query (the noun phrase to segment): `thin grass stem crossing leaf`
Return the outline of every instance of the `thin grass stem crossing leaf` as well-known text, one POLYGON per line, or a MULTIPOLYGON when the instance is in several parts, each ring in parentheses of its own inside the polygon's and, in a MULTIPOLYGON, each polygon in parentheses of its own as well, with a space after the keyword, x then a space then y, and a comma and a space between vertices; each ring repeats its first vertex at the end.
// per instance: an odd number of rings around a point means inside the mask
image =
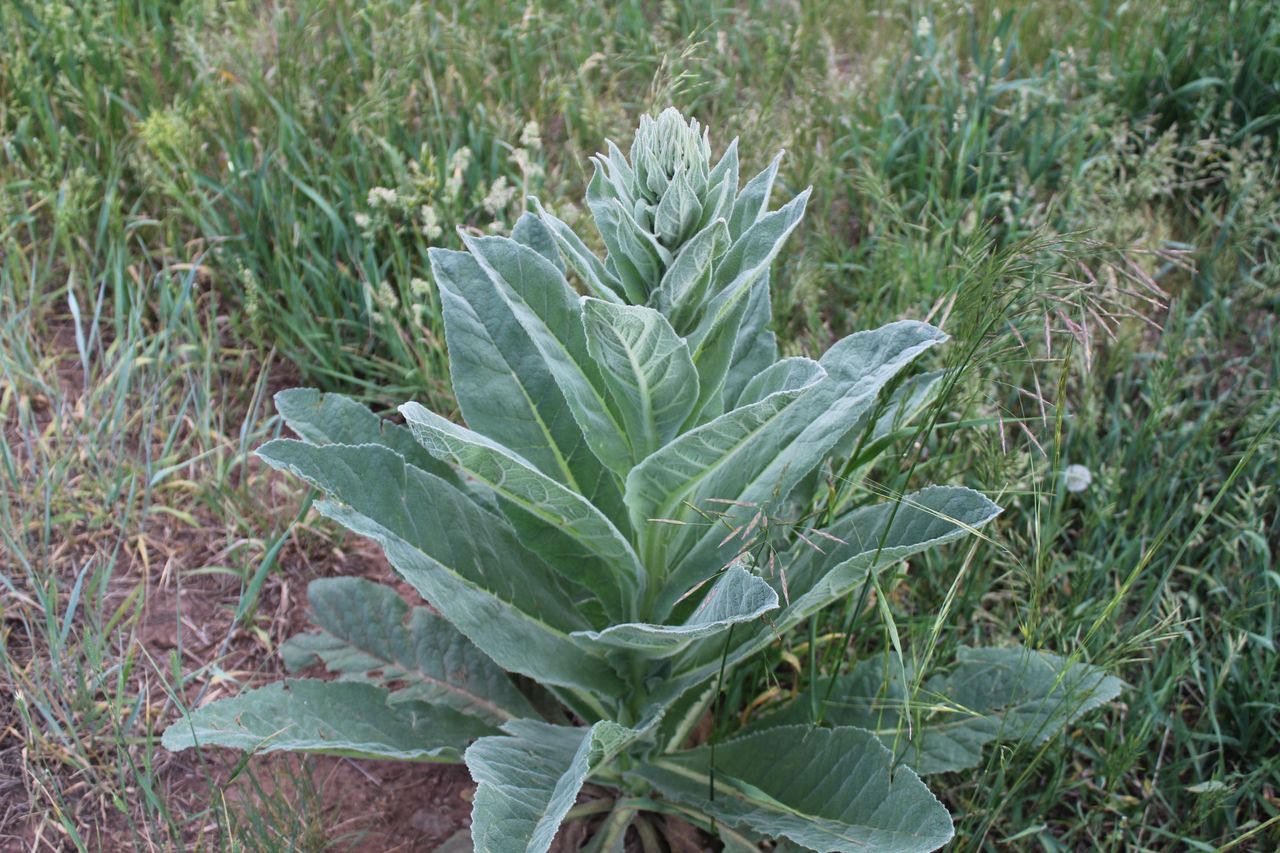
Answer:
MULTIPOLYGON (((913 697, 901 678, 902 669, 894 655, 862 661, 848 674, 838 677, 826 698, 826 682, 821 683, 823 722, 836 726, 854 726, 870 730, 920 775, 959 771, 980 765, 984 746, 992 742, 1039 745, 1081 715, 1118 696, 1124 683, 1094 666, 1048 653, 1019 648, 961 648, 953 668, 928 678, 913 697)), ((809 723, 810 696, 804 694, 756 723, 757 728, 809 723)))
POLYGON ((941 848, 954 835, 948 812, 909 767, 894 767, 892 754, 870 731, 848 727, 829 729, 787 725, 715 745, 713 769, 711 746, 661 757, 635 771, 670 798, 695 807, 724 822, 769 837, 785 837, 814 851, 884 851, 888 853, 923 853, 941 848), (707 795, 714 782, 714 800, 707 795))
MULTIPOLYGON (((696 528, 696 537, 675 536, 676 546, 665 552, 671 564, 671 582, 659 599, 657 612, 662 613, 712 566, 722 565, 733 556, 725 551, 735 543, 722 544, 724 532, 745 523, 757 511, 771 511, 782 505, 797 484, 823 463, 848 426, 874 407, 881 389, 925 351, 946 339, 946 334, 927 324, 904 320, 873 331, 854 334, 837 343, 819 360, 826 377, 774 419, 759 440, 736 447, 731 464, 720 464, 703 476, 696 490, 684 496, 702 510, 712 509, 711 501, 724 502, 720 525, 696 528)), ((631 487, 628 482, 627 497, 629 504, 631 487)))
MULTIPOLYGON (((787 408, 820 383, 827 375, 817 362, 788 364, 783 384, 758 401, 735 410, 686 433, 641 462, 628 475, 624 496, 631 514, 632 527, 638 532, 643 554, 653 571, 662 571, 668 547, 688 534, 682 529, 685 524, 699 531, 711 525, 702 523, 694 508, 703 496, 720 497, 729 491, 720 492, 706 486, 739 477, 742 455, 773 451, 771 437, 787 408), (678 521, 680 528, 667 526, 678 521)), ((670 591, 666 594, 678 597, 686 590, 670 591)), ((723 529, 709 535, 723 536, 723 529)))

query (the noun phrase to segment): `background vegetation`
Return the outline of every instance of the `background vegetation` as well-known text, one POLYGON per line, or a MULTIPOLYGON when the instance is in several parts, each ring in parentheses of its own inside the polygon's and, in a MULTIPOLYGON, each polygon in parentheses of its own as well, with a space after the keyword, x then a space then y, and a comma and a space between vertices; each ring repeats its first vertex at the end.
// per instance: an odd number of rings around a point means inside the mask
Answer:
POLYGON ((249 453, 277 430, 268 393, 302 381, 390 405, 410 397, 448 408, 446 361, 426 247, 456 244, 455 227, 503 232, 531 192, 576 224, 590 155, 607 135, 625 146, 638 113, 673 103, 710 125, 717 150, 738 134, 748 171, 784 147, 787 188, 815 187, 809 215, 775 274, 777 327, 788 351, 817 352, 842 332, 904 317, 930 318, 956 336, 947 356, 956 378, 928 433, 903 437, 898 462, 875 473, 886 495, 917 481, 960 482, 989 491, 1008 508, 990 540, 903 566, 883 608, 855 602, 780 643, 763 670, 734 673, 725 707, 758 708, 800 681, 883 646, 892 627, 910 649, 1017 642, 1080 654, 1117 670, 1133 687, 1116 703, 1037 751, 992 753, 986 769, 935 785, 958 818, 956 849, 1273 849, 1280 842, 1279 483, 1280 9, 1270 0, 951 2, 541 2, 12 0, 0 5, 0 825, 0 849, 316 849, 353 843, 361 816, 325 793, 315 767, 169 756, 155 735, 182 704, 229 692, 279 667, 274 648, 298 624, 305 581, 321 574, 377 571, 368 552, 308 514, 306 493, 266 474, 249 453))

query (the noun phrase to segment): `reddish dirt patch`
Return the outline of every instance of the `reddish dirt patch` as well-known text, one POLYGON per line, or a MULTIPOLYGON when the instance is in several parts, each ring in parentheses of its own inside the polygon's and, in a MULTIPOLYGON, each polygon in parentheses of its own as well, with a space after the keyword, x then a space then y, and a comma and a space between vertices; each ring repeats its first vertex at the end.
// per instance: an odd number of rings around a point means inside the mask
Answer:
POLYGON ((432 851, 460 830, 470 825, 471 798, 474 792, 474 785, 465 767, 458 765, 415 765, 393 762, 354 762, 338 759, 323 759, 315 774, 324 802, 341 818, 332 825, 336 837, 352 836, 353 849, 393 851, 432 851))
MULTIPOLYGON (((176 830, 148 810, 133 768, 146 767, 144 733, 155 737, 178 716, 168 685, 176 668, 185 676, 180 698, 188 706, 276 680, 284 674, 277 650, 284 640, 307 627, 305 586, 319 576, 358 575, 390 585, 415 604, 423 603, 394 575, 375 545, 355 538, 335 539, 331 529, 300 526, 291 534, 263 586, 252 616, 235 623, 246 567, 251 573, 264 545, 246 546, 245 535, 267 537, 294 517, 303 491, 254 462, 227 481, 227 494, 207 503, 166 492, 164 512, 127 512, 121 505, 107 506, 88 480, 77 499, 90 508, 60 528, 35 571, 58 580, 57 614, 66 613, 67 597, 82 566, 113 565, 96 608, 86 590, 67 638, 66 658, 75 665, 118 666, 127 653, 132 663, 123 686, 76 692, 74 678, 48 680, 50 649, 42 631, 44 607, 19 571, 16 590, 0 587, 0 641, 14 684, 0 667, 0 852, 76 849, 58 821, 74 826, 90 850, 174 849, 181 844, 220 850, 227 813, 241 829, 256 809, 271 826, 292 820, 326 849, 430 851, 469 824, 471 780, 464 767, 272 755, 252 758, 233 781, 241 753, 217 749, 172 754, 155 744, 147 783, 172 817, 176 830), (67 704, 59 729, 75 739, 67 749, 33 711, 33 731, 27 729, 15 698, 28 668, 33 682, 67 704), (102 643, 104 661, 80 653, 82 635, 85 648, 102 643), (249 534, 237 529, 237 517, 252 519, 249 534), (119 716, 110 701, 124 696, 119 716), (90 636, 110 621, 103 637, 90 636), (98 710, 87 714, 79 701, 98 710)), ((90 469, 94 450, 75 444, 81 376, 69 325, 61 324, 50 334, 61 398, 28 397, 37 434, 63 416, 65 454, 73 473, 90 469)), ((129 433, 122 452, 127 458, 164 437, 129 433)), ((24 449, 13 412, 0 421, 11 446, 24 449)), ((272 390, 296 383, 273 369, 268 385, 272 390)), ((26 690, 28 712, 41 697, 26 690)), ((33 461, 19 455, 19 469, 33 461)))
MULTIPOLYGON (((256 792, 246 780, 227 782, 240 754, 212 748, 199 756, 192 750, 172 756, 165 772, 175 798, 194 814, 209 808, 207 775, 211 774, 228 803, 259 809, 262 794, 275 803, 296 803, 298 809, 311 812, 314 833, 339 850, 431 851, 469 824, 473 783, 464 766, 359 760, 320 756, 302 760, 293 755, 251 757, 248 768, 261 790, 256 792), (306 773, 306 784, 297 782, 306 773)), ((180 597, 159 595, 150 599, 143 632, 143 644, 158 652, 173 645, 178 622, 203 626, 199 643, 188 642, 185 655, 193 665, 214 659, 224 647, 223 668, 245 676, 252 685, 274 682, 284 674, 276 649, 284 639, 307 628, 305 589, 311 579, 333 576, 360 576, 394 587, 412 604, 422 605, 421 599, 395 575, 377 548, 365 540, 349 538, 340 550, 315 542, 289 546, 281 558, 282 572, 264 586, 256 628, 267 630, 267 651, 260 633, 240 628, 225 636, 239 588, 220 590, 223 600, 213 590, 185 588, 180 597)), ((212 685, 201 701, 236 692, 237 686, 212 685)), ((194 684, 187 699, 195 699, 201 685, 194 684)))

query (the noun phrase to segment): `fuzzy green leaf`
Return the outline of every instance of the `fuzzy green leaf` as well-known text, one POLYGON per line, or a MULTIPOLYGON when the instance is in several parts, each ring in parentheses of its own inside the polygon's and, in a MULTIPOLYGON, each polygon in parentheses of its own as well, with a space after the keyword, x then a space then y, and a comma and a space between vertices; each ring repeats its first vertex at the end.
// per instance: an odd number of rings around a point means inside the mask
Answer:
POLYGON ((555 266, 560 273, 565 273, 565 266, 554 235, 546 223, 533 213, 525 211, 518 219, 512 231, 512 239, 519 243, 535 250, 555 266))
MULTIPOLYGON (((993 741, 1039 745, 1083 714, 1118 696, 1125 684, 1096 667, 1045 652, 1014 648, 961 648, 956 665, 948 672, 930 677, 912 698, 901 679, 902 669, 895 657, 861 661, 850 674, 838 677, 821 709, 824 723, 836 726, 856 726, 873 731, 882 742, 921 775, 962 770, 980 765, 984 746, 993 741)), ((760 728, 809 722, 811 697, 806 693, 756 724, 760 728)), ((828 692, 825 681, 816 686, 824 698, 828 692)))
POLYGON ((672 626, 632 623, 613 625, 601 631, 579 631, 572 636, 585 638, 606 647, 636 652, 648 657, 668 657, 686 648, 694 642, 718 635, 733 625, 758 619, 779 607, 778 594, 763 580, 735 564, 725 571, 711 587, 691 616, 681 624, 672 626))
POLYGON ((714 746, 714 800, 707 798, 713 782, 711 746, 659 758, 635 771, 672 799, 699 809, 725 823, 771 837, 786 837, 814 851, 882 851, 900 853, 936 850, 954 834, 949 813, 908 767, 893 768, 893 755, 871 733, 857 728, 816 729, 805 725, 774 728, 714 746))
POLYGON ((610 722, 599 722, 589 728, 558 726, 532 720, 516 720, 503 726, 508 735, 488 736, 475 742, 466 752, 465 761, 477 785, 472 814, 472 837, 475 853, 545 853, 590 771, 611 757, 633 739, 636 733, 610 722))
POLYGON ((691 411, 698 396, 698 378, 685 342, 677 335, 663 315, 654 309, 638 306, 618 306, 588 297, 583 303, 583 315, 590 353, 597 360, 621 421, 629 433, 633 462, 637 463, 673 438, 691 411))
MULTIPOLYGON (((699 527, 694 537, 678 531, 667 553, 674 566, 670 582, 659 602, 659 613, 708 572, 706 567, 723 565, 733 556, 726 548, 739 547, 737 542, 722 544, 723 530, 746 524, 754 513, 778 508, 800 481, 821 465, 849 424, 874 407, 881 389, 923 352, 946 339, 946 335, 928 324, 904 321, 847 337, 831 348, 819 361, 827 377, 778 416, 756 442, 736 447, 730 464, 720 464, 705 473, 696 491, 687 497, 702 510, 712 509, 711 501, 733 501, 718 508, 723 510, 722 528, 699 527)), ((629 507, 632 503, 630 481, 624 493, 629 507)))
POLYGON ((588 352, 580 301, 558 270, 536 252, 509 239, 498 237, 477 238, 463 237, 467 247, 494 284, 496 293, 503 299, 537 351, 562 393, 589 447, 602 464, 623 475, 629 466, 630 449, 626 433, 615 419, 606 402, 597 365, 588 352))
POLYGON ((869 571, 878 571, 922 551, 959 538, 989 522, 1000 512, 999 507, 972 490, 952 487, 930 487, 902 498, 900 503, 886 503, 855 510, 826 531, 845 540, 844 545, 821 536, 809 535, 810 543, 799 542, 778 561, 778 570, 772 582, 791 597, 767 627, 735 635, 734 647, 726 654, 716 643, 692 647, 674 663, 675 675, 650 697, 651 713, 682 693, 715 677, 723 662, 731 667, 771 644, 779 634, 795 627, 820 609, 850 594, 866 581, 869 571))
POLYGON ((447 483, 406 464, 400 456, 378 445, 314 447, 298 441, 276 440, 260 449, 257 454, 274 467, 288 470, 340 500, 318 502, 317 511, 379 543, 398 572, 470 640, 501 667, 548 683, 612 694, 620 689, 615 672, 602 660, 592 656, 567 636, 570 631, 588 627, 552 569, 522 545, 504 519, 478 506, 447 483))
POLYGON ((773 187, 784 152, 779 152, 765 169, 749 180, 734 200, 729 221, 730 230, 735 239, 739 238, 764 215, 767 210, 773 187))
POLYGON ((310 388, 294 388, 278 392, 273 398, 277 409, 291 430, 307 442, 314 444, 381 444, 395 451, 416 467, 454 483, 461 484, 456 472, 446 463, 434 457, 418 444, 405 427, 377 416, 365 406, 343 395, 323 392, 310 388))
POLYGON ((553 237, 565 262, 575 271, 595 297, 619 304, 623 303, 621 283, 606 268, 604 264, 563 221, 548 212, 537 199, 532 199, 534 210, 553 237))
POLYGON ((394 590, 358 577, 318 578, 308 586, 311 621, 323 630, 294 636, 282 646, 281 653, 289 669, 295 671, 320 659, 328 670, 348 679, 366 680, 391 689, 396 682, 405 685, 391 693, 392 703, 416 699, 469 713, 495 725, 514 718, 536 716, 536 712, 504 672, 447 621, 422 607, 410 608, 394 590))
MULTIPOLYGON (((469 427, 518 452, 543 473, 584 495, 606 511, 621 500, 616 483, 590 449, 562 391, 537 348, 496 285, 473 257, 466 253, 433 249, 430 254, 433 273, 441 294, 453 389, 469 427)), ((419 446, 419 454, 432 456, 419 446)))
POLYGON ((713 334, 728 318, 733 316, 734 310, 749 293, 752 286, 767 270, 780 251, 787 238, 798 225, 803 215, 811 190, 806 189, 784 206, 761 217, 728 250, 718 263, 715 276, 715 294, 700 325, 690 337, 695 363, 699 362, 709 348, 708 342, 719 339, 713 334))
MULTIPOLYGON (((632 470, 627 479, 624 497, 631 513, 632 524, 647 545, 646 558, 653 554, 652 569, 665 565, 661 558, 664 545, 680 532, 670 522, 712 527, 699 519, 687 503, 707 493, 704 484, 735 477, 733 470, 743 453, 772 453, 776 447, 770 442, 771 431, 789 405, 820 383, 826 374, 817 362, 789 363, 785 375, 786 383, 758 401, 730 412, 681 436, 646 459, 632 470)), ((724 530, 717 528, 716 536, 722 536, 724 530)))
POLYGON ((629 542, 600 511, 579 494, 544 475, 523 459, 501 445, 479 434, 446 420, 416 403, 405 403, 400 409, 415 437, 434 454, 452 459, 458 466, 548 527, 568 535, 588 559, 576 565, 567 564, 571 556, 563 553, 545 554, 562 572, 578 575, 583 583, 595 590, 611 615, 625 617, 630 611, 630 603, 645 585, 645 574, 629 542))
POLYGON ((494 731, 481 721, 448 708, 414 701, 389 705, 386 689, 359 682, 328 682, 304 679, 279 682, 205 705, 169 727, 163 735, 163 746, 173 751, 199 746, 219 746, 257 752, 294 751, 387 759, 457 761, 470 741, 494 731))

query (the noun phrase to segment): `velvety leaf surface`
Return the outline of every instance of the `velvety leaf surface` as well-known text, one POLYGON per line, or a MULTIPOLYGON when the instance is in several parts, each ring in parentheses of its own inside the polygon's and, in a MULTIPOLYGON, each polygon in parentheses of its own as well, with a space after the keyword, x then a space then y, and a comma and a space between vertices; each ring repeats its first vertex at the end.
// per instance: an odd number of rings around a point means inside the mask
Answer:
POLYGON ((599 461, 608 467, 625 472, 630 455, 628 437, 607 406, 597 366, 588 354, 579 299, 556 268, 535 251, 512 240, 498 237, 472 238, 464 238, 468 248, 534 346, 563 395, 588 445, 599 461))
MULTIPOLYGON (((480 434, 453 423, 413 402, 399 407, 416 439, 433 453, 447 458, 504 498, 540 520, 546 526, 568 535, 588 559, 571 565, 574 555, 559 551, 544 555, 562 572, 595 590, 611 617, 627 618, 630 604, 645 584, 645 574, 629 542, 605 516, 580 494, 546 476, 510 450, 480 434)), ((529 544, 534 547, 545 540, 529 539, 529 544)))
MULTIPOLYGON (((849 336, 832 347, 819 362, 827 376, 771 422, 769 429, 760 433, 758 440, 735 447, 731 464, 717 464, 701 477, 696 490, 687 493, 692 504, 705 510, 713 509, 712 501, 733 502, 719 507, 723 512, 722 527, 703 526, 675 532, 667 554, 675 566, 657 607, 660 614, 705 573, 706 567, 724 565, 732 556, 733 543, 722 544, 722 530, 745 524, 758 511, 779 507, 795 486, 826 459, 848 425, 873 408, 881 389, 923 352, 946 339, 946 335, 928 324, 905 321, 849 336)), ((626 497, 631 504, 631 486, 628 482, 626 497)))
MULTIPOLYGON (((697 524, 699 529, 710 526, 689 505, 708 492, 708 485, 731 480, 738 476, 741 456, 758 453, 770 446, 770 437, 787 406, 821 382, 826 374, 817 363, 809 362, 804 369, 788 371, 787 383, 758 401, 730 412, 698 428, 685 433, 634 468, 628 476, 624 496, 631 512, 632 526, 638 531, 642 542, 653 543, 651 570, 664 566, 665 546, 682 532, 653 518, 697 524)), ((717 527, 712 535, 723 536, 723 529, 717 527)))
POLYGON ((787 725, 715 745, 714 800, 707 798, 711 783, 711 748, 707 747, 662 757, 638 769, 636 773, 657 786, 667 797, 698 808, 724 822, 770 837, 783 836, 815 851, 891 851, 897 853, 937 850, 954 834, 948 812, 908 767, 893 767, 893 755, 868 731, 847 727, 828 729, 787 725))
POLYGON ((472 838, 476 853, 545 853, 591 769, 613 755, 635 736, 633 732, 611 722, 601 722, 589 727, 555 726, 535 720, 516 720, 502 727, 508 734, 481 738, 468 749, 464 759, 477 785, 472 815, 472 838))
POLYGON ((573 636, 582 637, 605 646, 633 651, 648 656, 665 657, 682 650, 695 641, 715 636, 732 625, 757 619, 779 607, 778 595, 769 584, 736 564, 728 568, 710 588, 692 615, 680 625, 662 625, 626 623, 611 626, 601 631, 576 632, 573 636))
POLYGON ((310 388, 294 388, 278 392, 273 399, 278 411, 290 429, 307 442, 318 445, 331 444, 381 444, 398 453, 410 464, 453 483, 460 484, 456 472, 446 463, 434 457, 417 443, 405 427, 379 417, 365 406, 343 395, 323 392, 310 388))
MULTIPOLYGON (((1048 653, 1018 648, 962 648, 951 671, 930 677, 913 698, 901 679, 902 669, 895 658, 861 661, 850 674, 838 677, 822 710, 823 722, 837 726, 857 726, 873 731, 882 742, 921 775, 967 769, 981 764, 983 747, 994 741, 1039 744, 1088 711, 1118 696, 1125 684, 1096 667, 1048 653)), ((756 724, 760 728, 809 722, 811 697, 806 693, 756 724)))
POLYGON ((414 701, 388 705, 388 691, 375 685, 353 682, 328 682, 313 680, 290 680, 247 691, 237 696, 211 702, 170 726, 163 735, 163 746, 174 751, 196 746, 219 746, 259 752, 295 751, 405 760, 458 760, 470 741, 493 731, 481 721, 448 708, 414 701))
POLYGON ((639 306, 616 306, 598 299, 583 299, 583 319, 590 353, 597 362, 618 414, 629 434, 634 464, 666 444, 674 437, 692 410, 698 396, 698 377, 685 343, 659 311, 639 306))
MULTIPOLYGON (((794 628, 815 612, 856 590, 871 570, 878 571, 921 551, 958 539, 993 519, 1000 511, 996 505, 973 490, 954 487, 931 487, 904 497, 900 504, 886 503, 863 508, 849 514, 833 531, 846 541, 844 545, 822 537, 809 537, 827 552, 821 553, 801 542, 779 562, 777 577, 769 579, 781 588, 785 571, 790 599, 765 628, 735 635, 735 645, 724 660, 732 666, 771 644, 779 633, 794 628)), ((715 643, 691 646, 674 664, 675 674, 652 695, 652 709, 717 675, 724 649, 715 643)))
POLYGON ((467 253, 433 249, 430 254, 433 276, 440 289, 453 390, 468 426, 526 459, 542 473, 575 490, 607 512, 620 506, 620 493, 616 481, 593 454, 552 371, 492 277, 467 253))
POLYGON ((539 201, 534 198, 532 202, 534 210, 554 238, 563 258, 576 273, 595 297, 619 304, 623 302, 621 284, 606 268, 604 264, 563 221, 546 211, 539 201))
POLYGON ((496 724, 515 718, 536 716, 536 712, 504 672, 450 624, 424 607, 410 608, 394 590, 358 577, 318 578, 307 587, 311 619, 322 631, 293 636, 280 649, 290 671, 322 661, 328 670, 344 677, 365 680, 390 688, 393 682, 405 682, 390 695, 392 703, 415 699, 453 708, 496 724))
POLYGON ((587 626, 551 569, 521 545, 505 521, 473 504, 447 483, 406 464, 399 455, 377 445, 319 447, 281 439, 264 446, 258 454, 275 467, 287 469, 343 502, 318 502, 317 511, 380 543, 395 569, 469 639, 504 669, 550 683, 615 694, 621 688, 614 672, 604 661, 591 656, 566 635, 587 626), (520 572, 510 569, 518 561, 520 572))

